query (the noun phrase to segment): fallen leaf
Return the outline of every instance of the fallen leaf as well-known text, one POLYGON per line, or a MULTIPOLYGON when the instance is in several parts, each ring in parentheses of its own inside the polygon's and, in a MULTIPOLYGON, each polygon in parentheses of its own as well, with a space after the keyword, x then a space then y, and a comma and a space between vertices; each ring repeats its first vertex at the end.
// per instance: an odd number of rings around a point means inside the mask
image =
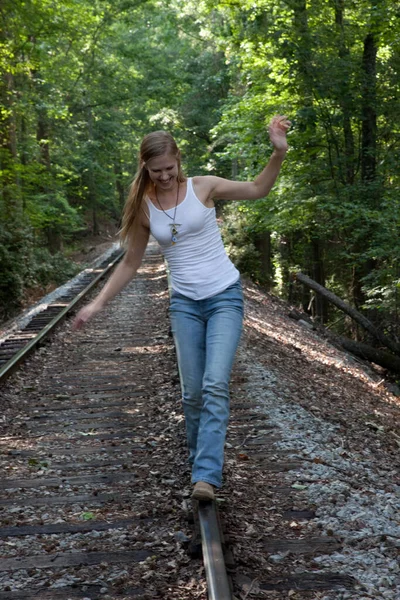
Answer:
POLYGON ((249 456, 247 454, 243 453, 239 453, 238 455, 238 459, 242 461, 247 461, 249 460, 249 456))

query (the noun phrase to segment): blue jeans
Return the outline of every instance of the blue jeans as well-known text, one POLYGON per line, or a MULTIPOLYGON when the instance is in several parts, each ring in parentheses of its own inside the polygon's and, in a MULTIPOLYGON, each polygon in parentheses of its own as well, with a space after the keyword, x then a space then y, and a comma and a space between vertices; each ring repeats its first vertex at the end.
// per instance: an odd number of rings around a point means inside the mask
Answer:
POLYGON ((221 487, 226 432, 229 416, 229 382, 232 365, 242 329, 243 315, 243 294, 240 280, 220 293, 204 300, 193 300, 175 291, 171 293, 170 310, 171 326, 177 353, 190 462, 192 466, 192 482, 205 481, 217 487, 221 487))

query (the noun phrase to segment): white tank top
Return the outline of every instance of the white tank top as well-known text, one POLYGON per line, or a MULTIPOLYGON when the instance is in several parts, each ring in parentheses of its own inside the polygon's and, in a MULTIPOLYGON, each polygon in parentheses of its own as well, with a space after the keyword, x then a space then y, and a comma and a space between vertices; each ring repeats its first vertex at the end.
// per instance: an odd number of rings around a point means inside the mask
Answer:
POLYGON ((159 244, 168 264, 171 276, 172 289, 194 300, 201 300, 220 293, 239 279, 239 272, 230 260, 225 251, 216 219, 216 213, 215 208, 208 208, 198 199, 194 191, 191 177, 187 181, 187 191, 184 200, 178 205, 175 214, 175 207, 164 212, 158 208, 147 198, 150 220, 150 231, 159 244), (172 223, 177 223, 176 243, 172 244, 172 223))

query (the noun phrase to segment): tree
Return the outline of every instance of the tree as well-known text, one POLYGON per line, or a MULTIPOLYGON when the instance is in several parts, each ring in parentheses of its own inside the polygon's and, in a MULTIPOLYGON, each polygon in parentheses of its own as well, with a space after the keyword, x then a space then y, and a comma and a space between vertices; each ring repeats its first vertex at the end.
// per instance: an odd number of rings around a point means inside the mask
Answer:
POLYGON ((200 35, 200 25, 179 1, 164 3, 153 0, 27 0, 20 4, 5 0, 0 9, 3 26, 0 41, 1 80, 0 93, 4 108, 0 115, 0 157, 2 172, 0 204, 0 242, 3 251, 2 275, 15 273, 15 285, 6 287, 0 301, 6 309, 18 305, 24 286, 47 280, 42 264, 46 264, 47 273, 55 272, 52 265, 60 264, 59 255, 65 243, 88 226, 95 235, 99 230, 101 219, 119 220, 127 189, 136 167, 136 155, 140 139, 151 129, 168 128, 176 137, 185 155, 185 165, 189 171, 206 172, 212 169, 210 128, 219 120, 221 99, 226 95, 228 87, 223 54, 200 35))
MULTIPOLYGON (((239 209, 248 215, 248 226, 257 236, 264 231, 272 231, 277 281, 290 270, 300 268, 322 282, 327 281, 340 294, 370 314, 377 322, 388 314, 371 309, 389 305, 389 296, 394 297, 398 275, 398 197, 395 191, 398 185, 399 169, 393 160, 397 153, 398 99, 390 89, 391 84, 397 91, 399 82, 393 78, 398 62, 398 15, 393 4, 384 0, 364 1, 350 6, 339 0, 313 2, 257 0, 239 3, 228 1, 205 4, 231 69, 232 91, 214 135, 227 140, 223 155, 237 161, 239 178, 249 178, 263 165, 267 151, 260 124, 275 112, 288 113, 294 123, 289 154, 278 185, 270 196, 255 209, 247 204, 239 209), (252 141, 257 147, 259 155, 252 151, 252 141)), ((315 314, 327 318, 324 306, 316 308, 315 314)), ((280 283, 285 287, 286 277, 280 283)))

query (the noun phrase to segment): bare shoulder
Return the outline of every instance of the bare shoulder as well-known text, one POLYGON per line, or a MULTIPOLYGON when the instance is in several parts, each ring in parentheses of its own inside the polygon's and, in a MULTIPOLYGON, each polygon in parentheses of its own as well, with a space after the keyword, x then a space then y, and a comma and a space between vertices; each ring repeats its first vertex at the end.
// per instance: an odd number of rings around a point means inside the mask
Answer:
POLYGON ((194 190, 198 198, 206 205, 211 207, 213 204, 212 200, 214 199, 215 195, 214 193, 216 184, 219 178, 214 176, 194 176, 192 180, 194 190))
POLYGON ((192 182, 196 189, 203 190, 211 191, 212 190, 214 185, 215 185, 215 181, 216 177, 212 176, 196 176, 192 178, 192 182))

